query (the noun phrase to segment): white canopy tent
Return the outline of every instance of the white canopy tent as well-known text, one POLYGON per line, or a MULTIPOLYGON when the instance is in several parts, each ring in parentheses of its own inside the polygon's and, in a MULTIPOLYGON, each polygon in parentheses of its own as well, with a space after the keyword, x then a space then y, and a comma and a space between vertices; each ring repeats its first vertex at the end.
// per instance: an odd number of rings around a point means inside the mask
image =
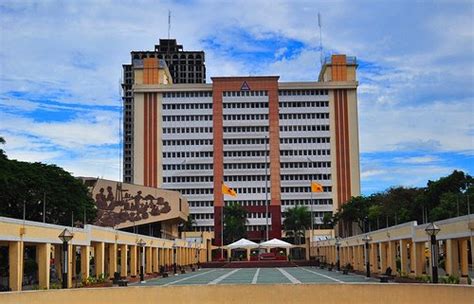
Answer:
POLYGON ((256 248, 260 245, 252 241, 243 238, 239 240, 226 246, 229 249, 235 249, 239 248, 246 249, 256 248))
POLYGON ((289 248, 293 247, 293 245, 287 242, 274 238, 274 239, 264 242, 260 243, 260 247, 267 248, 289 248))

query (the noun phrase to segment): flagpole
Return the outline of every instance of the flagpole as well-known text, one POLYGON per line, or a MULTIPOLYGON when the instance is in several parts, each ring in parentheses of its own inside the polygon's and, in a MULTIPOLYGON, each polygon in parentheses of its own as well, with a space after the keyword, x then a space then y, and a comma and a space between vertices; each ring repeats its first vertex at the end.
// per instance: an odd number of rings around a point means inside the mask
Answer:
POLYGON ((221 258, 223 259, 223 244, 224 226, 223 221, 224 213, 225 201, 225 197, 226 196, 222 195, 223 200, 222 201, 223 205, 221 209, 221 258))

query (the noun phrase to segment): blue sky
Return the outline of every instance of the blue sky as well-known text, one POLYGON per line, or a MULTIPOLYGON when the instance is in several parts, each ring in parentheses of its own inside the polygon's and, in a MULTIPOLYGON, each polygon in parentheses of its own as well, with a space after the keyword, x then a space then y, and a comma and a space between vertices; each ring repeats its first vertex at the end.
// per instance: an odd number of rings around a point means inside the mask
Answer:
POLYGON ((151 50, 158 39, 166 37, 168 8, 172 11, 171 35, 188 49, 204 50, 206 54, 207 77, 237 75, 280 75, 282 81, 316 80, 319 70, 319 31, 317 27, 317 12, 322 14, 324 54, 341 53, 358 57, 359 114, 362 191, 367 194, 384 190, 391 186, 425 186, 427 179, 436 179, 458 169, 474 173, 474 2, 470 1, 131 1, 7 1, 0 2, 0 133, 7 141, 5 148, 10 158, 58 164, 75 175, 100 176, 112 179, 119 179, 119 134, 121 65, 130 61, 130 50, 151 50))

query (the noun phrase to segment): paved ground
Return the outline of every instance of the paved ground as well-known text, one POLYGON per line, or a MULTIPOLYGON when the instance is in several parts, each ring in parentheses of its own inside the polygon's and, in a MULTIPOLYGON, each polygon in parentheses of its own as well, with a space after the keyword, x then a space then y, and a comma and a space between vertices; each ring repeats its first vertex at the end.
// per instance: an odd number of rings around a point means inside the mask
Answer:
POLYGON ((272 284, 276 283, 289 284, 317 284, 338 283, 369 282, 378 282, 374 279, 367 279, 363 276, 351 274, 343 276, 342 272, 329 271, 311 267, 291 267, 289 268, 246 268, 232 269, 228 268, 206 269, 179 275, 171 275, 167 278, 160 278, 149 280, 145 284, 136 283, 130 285, 163 286, 175 285, 238 284, 272 284))

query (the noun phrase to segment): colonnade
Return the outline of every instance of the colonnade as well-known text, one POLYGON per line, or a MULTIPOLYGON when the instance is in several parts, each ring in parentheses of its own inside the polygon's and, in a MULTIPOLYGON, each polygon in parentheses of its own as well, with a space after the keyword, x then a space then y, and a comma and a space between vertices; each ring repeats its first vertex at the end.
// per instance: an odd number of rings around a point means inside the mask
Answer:
POLYGON ((67 245, 67 287, 73 287, 73 278, 84 282, 91 276, 111 279, 117 271, 122 278, 138 276, 144 255, 144 270, 145 274, 159 273, 162 269, 166 271, 172 270, 174 263, 180 268, 206 262, 208 257, 207 241, 199 242, 190 242, 180 239, 171 240, 151 237, 119 231, 113 229, 88 225, 84 228, 76 228, 5 218, 0 217, 0 247, 8 247, 9 288, 13 291, 21 291, 23 286, 25 263, 25 252, 35 252, 39 289, 50 289, 51 273, 55 271, 58 278, 62 279, 64 255, 63 244, 58 237, 61 231, 66 228, 72 230, 74 237, 67 245), (141 241, 145 245, 142 247, 138 246, 141 241))
MULTIPOLYGON (((318 241, 313 243, 313 253, 327 263, 337 264, 338 258, 342 268, 348 264, 358 271, 366 271, 366 254, 369 259, 370 269, 372 273, 384 274, 389 266, 392 270, 392 274, 398 275, 419 276, 423 274, 430 274, 432 262, 431 248, 428 236, 424 230, 428 224, 418 225, 415 221, 347 238, 318 241), (367 236, 369 248, 365 249, 367 236)), ((468 216, 464 216, 436 222, 440 229, 437 239, 437 243, 440 259, 444 261, 444 270, 446 274, 461 277, 467 277, 469 266, 469 247, 472 261, 474 261, 473 247, 474 241, 473 233, 474 227, 474 220, 468 216)))

